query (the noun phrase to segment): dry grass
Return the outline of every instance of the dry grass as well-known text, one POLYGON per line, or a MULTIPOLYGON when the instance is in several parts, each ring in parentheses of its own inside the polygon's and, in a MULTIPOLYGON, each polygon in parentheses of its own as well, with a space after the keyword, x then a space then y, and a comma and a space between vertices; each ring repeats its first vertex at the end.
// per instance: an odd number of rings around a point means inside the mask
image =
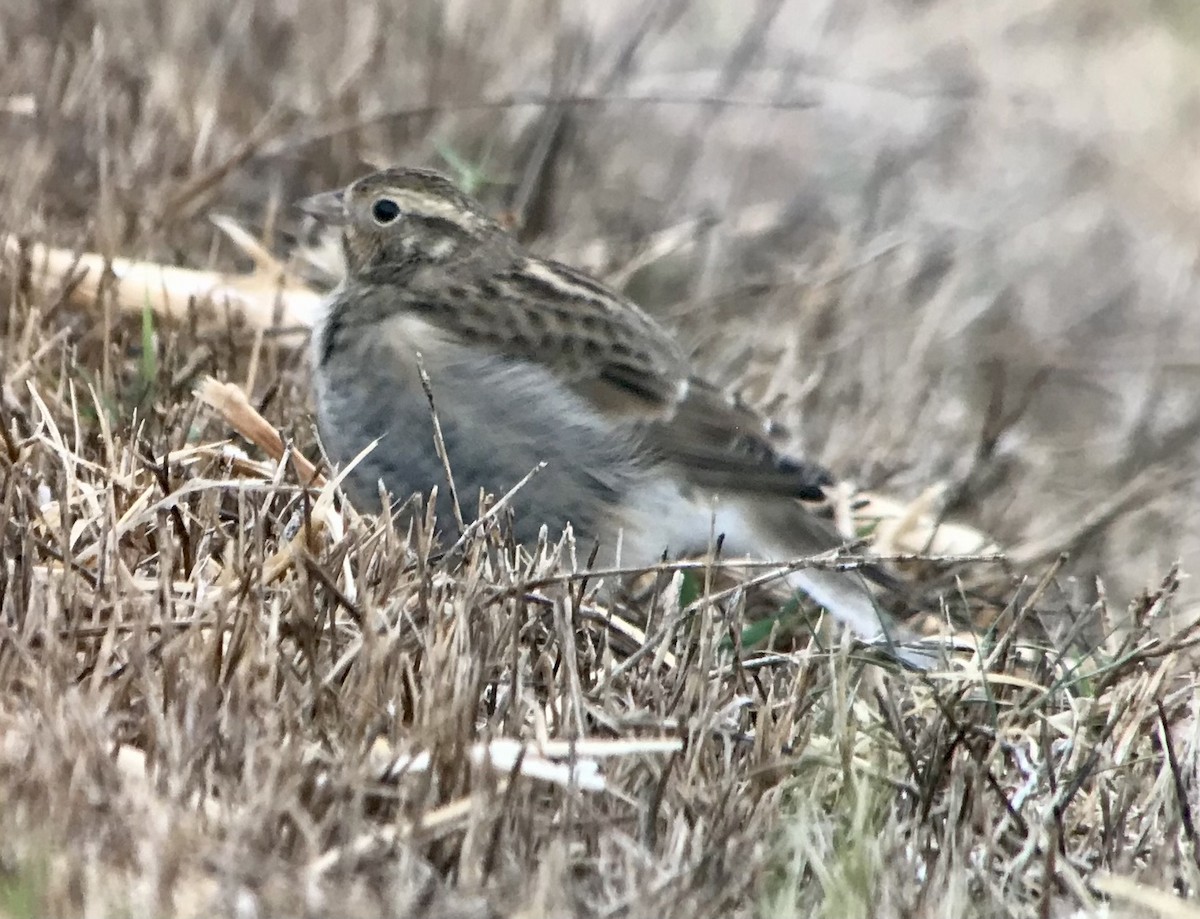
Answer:
POLYGON ((510 3, 498 21, 480 4, 213 0, 177 7, 150 0, 55 0, 0 13, 0 230, 36 243, 234 273, 250 262, 205 216, 227 212, 255 229, 268 251, 289 252, 303 235, 286 202, 353 176, 368 161, 458 162, 535 245, 615 278, 688 336, 706 365, 779 414, 804 446, 873 488, 994 533, 1010 548, 1008 565, 904 562, 929 619, 975 634, 985 665, 915 678, 847 644, 824 650, 788 620, 754 646, 750 626, 773 602, 704 570, 661 572, 626 585, 578 574, 589 547, 555 543, 523 556, 506 543, 502 513, 448 556, 427 535, 337 506, 322 479, 239 439, 193 392, 205 374, 236 383, 297 451, 315 457, 302 348, 225 303, 186 298, 167 318, 155 290, 96 273, 43 285, 29 248, 5 250, 0 296, 0 915, 807 916, 1197 916, 1200 754, 1193 595, 1174 557, 1194 550, 1195 411, 1194 124, 1197 19, 1186 4, 1012 2, 964 18, 961 4, 795 0, 751 5, 510 3))

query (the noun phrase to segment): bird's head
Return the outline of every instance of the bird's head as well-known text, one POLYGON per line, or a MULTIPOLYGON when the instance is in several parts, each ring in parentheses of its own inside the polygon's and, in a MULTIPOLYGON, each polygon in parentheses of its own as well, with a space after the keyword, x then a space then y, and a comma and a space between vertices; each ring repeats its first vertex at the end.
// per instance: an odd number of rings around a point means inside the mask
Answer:
POLYGON ((486 213, 478 203, 458 189, 450 179, 436 171, 411 168, 392 168, 361 177, 343 190, 319 194, 298 203, 301 209, 331 225, 340 225, 348 278, 353 278, 374 270, 387 270, 388 266, 404 266, 416 261, 444 262, 506 235, 502 227, 486 213))

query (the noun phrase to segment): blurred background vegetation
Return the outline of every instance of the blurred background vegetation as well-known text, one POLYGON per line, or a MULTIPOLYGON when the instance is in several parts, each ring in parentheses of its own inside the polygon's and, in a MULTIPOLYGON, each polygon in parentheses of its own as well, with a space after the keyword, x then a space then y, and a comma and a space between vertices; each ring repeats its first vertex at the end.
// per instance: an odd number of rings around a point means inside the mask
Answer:
POLYGON ((1196 271, 1200 170, 1200 12, 1184 0, 1012 0, 999 5, 926 0, 568 2, 223 0, 177 5, 155 0, 42 0, 7 4, 0 16, 0 97, 9 100, 0 118, 0 219, 7 229, 68 244, 195 265, 237 263, 204 215, 215 209, 247 219, 280 251, 292 244, 294 197, 347 181, 369 165, 402 162, 446 168, 514 219, 533 247, 609 276, 680 331, 711 372, 740 385, 792 429, 798 447, 866 486, 910 496, 943 483, 945 513, 989 529, 1024 562, 1071 550, 1080 601, 1102 576, 1115 597, 1133 596, 1178 556, 1195 555, 1194 478, 1198 417, 1196 271))
MULTIPOLYGON (((1171 561, 1197 559, 1200 171, 1200 6, 1189 0, 513 0, 3 0, 0 4, 0 231, 56 245, 195 267, 250 268, 207 217, 230 213, 282 254, 309 240, 290 202, 390 162, 443 168, 505 216, 531 247, 609 278, 679 332, 707 371, 780 419, 798 450, 868 487, 908 501, 937 488, 939 512, 992 533, 1022 574, 1042 575, 1065 550, 1071 559, 1036 604, 1052 628, 1108 599, 1114 616, 1151 584, 1164 590, 1132 608, 1148 619, 1195 613, 1195 586, 1173 607, 1171 561)), ((925 681, 840 658, 777 655, 731 664, 704 629, 744 600, 708 608, 671 638, 682 666, 616 656, 600 616, 586 622, 573 583, 517 608, 482 592, 476 576, 439 583, 432 614, 424 576, 390 537, 360 528, 271 585, 262 566, 290 536, 291 491, 248 500, 235 488, 182 493, 188 473, 156 458, 228 426, 198 410, 192 388, 202 374, 255 383, 251 397, 275 425, 312 446, 302 349, 250 346, 254 334, 236 324, 203 331, 37 291, 8 263, 0 274, 0 425, 22 443, 0 443, 0 806, 17 827, 0 848, 0 912, 184 913, 353 911, 345 891, 371 888, 360 914, 420 914, 439 885, 472 894, 460 915, 572 913, 731 915, 1096 915, 1102 869, 1183 894, 1196 890, 1194 666, 1141 634, 1101 669, 1055 659, 1000 686, 925 681), (596 799, 471 767, 464 751, 493 736, 574 741, 582 728, 608 740, 670 733, 681 754, 618 756, 604 765, 613 793, 596 799), (238 592, 228 603, 209 588, 203 559, 174 557, 183 518, 238 592), (54 498, 97 550, 81 568, 42 514, 54 498), (159 517, 114 537, 111 525, 134 495, 159 500, 159 517), (429 755, 431 778, 379 767, 376 746, 429 755), (92 385, 112 417, 115 448, 85 396, 92 385), (36 426, 56 416, 77 457, 36 426), (386 625, 357 615, 338 582, 386 625)))

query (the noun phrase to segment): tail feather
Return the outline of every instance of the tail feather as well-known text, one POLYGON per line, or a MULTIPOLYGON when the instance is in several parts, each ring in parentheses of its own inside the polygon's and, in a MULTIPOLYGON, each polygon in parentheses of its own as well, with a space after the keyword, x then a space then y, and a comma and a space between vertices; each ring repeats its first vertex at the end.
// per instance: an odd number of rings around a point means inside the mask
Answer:
POLYGON ((914 646, 916 638, 910 631, 894 621, 877 603, 861 576, 851 571, 831 571, 815 569, 796 569, 786 577, 790 585, 803 592, 825 608, 836 618, 844 623, 863 639, 881 644, 895 657, 908 666, 920 670, 932 669, 938 662, 938 656, 932 651, 914 646))
MULTIPOLYGON (((742 557, 782 564, 833 550, 845 542, 830 524, 808 512, 797 502, 776 497, 691 503, 692 514, 681 512, 690 502, 672 487, 649 489, 630 504, 638 511, 624 515, 622 561, 650 565, 661 556, 664 544, 676 553, 704 552, 708 534, 722 536, 724 558, 742 557)), ((916 669, 931 669, 940 658, 914 644, 916 638, 879 607, 860 570, 835 571, 813 567, 795 569, 787 574, 788 583, 828 609, 830 613, 867 640, 882 643, 895 658, 916 669)), ((865 569, 874 581, 891 581, 885 573, 865 569)))
MULTIPOLYGON (((879 605, 861 573, 856 570, 837 571, 814 568, 797 568, 786 577, 790 585, 806 594, 865 639, 885 646, 894 657, 911 667, 923 670, 932 669, 939 661, 936 653, 916 647, 916 636, 892 619, 879 605)), ((816 517, 795 502, 761 501, 725 507, 718 520, 732 540, 727 544, 734 553, 744 553, 781 563, 834 550, 844 542, 831 525, 816 517)))

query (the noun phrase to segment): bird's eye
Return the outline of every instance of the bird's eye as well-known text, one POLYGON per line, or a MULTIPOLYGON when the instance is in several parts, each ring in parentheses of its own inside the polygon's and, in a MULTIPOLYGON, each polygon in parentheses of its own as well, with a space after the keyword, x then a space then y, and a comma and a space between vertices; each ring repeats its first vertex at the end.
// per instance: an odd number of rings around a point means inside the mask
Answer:
POLYGON ((395 221, 400 215, 401 211, 399 206, 395 200, 387 197, 380 197, 374 201, 371 207, 371 214, 376 223, 380 225, 386 225, 395 221))

